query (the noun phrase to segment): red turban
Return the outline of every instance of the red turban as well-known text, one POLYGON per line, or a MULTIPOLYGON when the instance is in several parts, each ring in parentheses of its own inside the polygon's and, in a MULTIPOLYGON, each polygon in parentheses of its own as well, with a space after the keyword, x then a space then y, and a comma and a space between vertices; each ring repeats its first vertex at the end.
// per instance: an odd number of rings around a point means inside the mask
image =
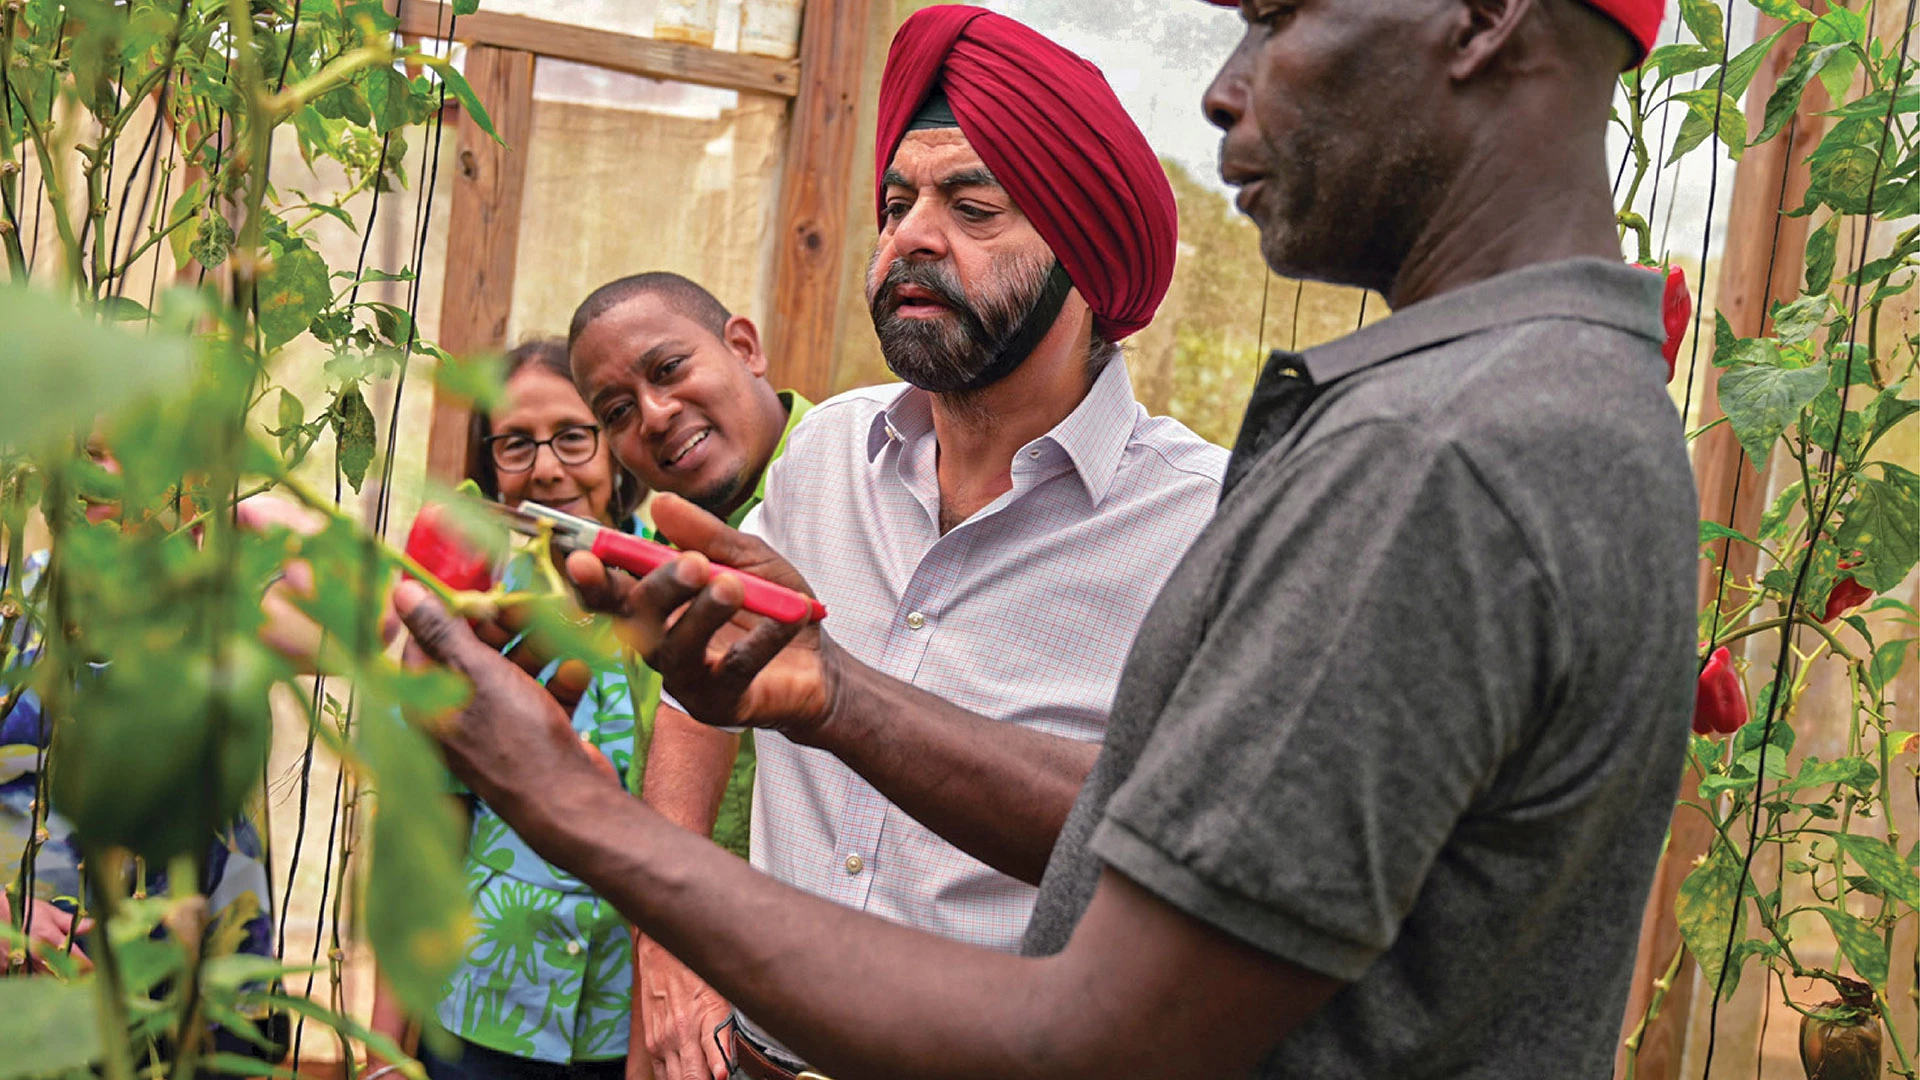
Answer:
MULTIPOLYGON (((1638 45, 1640 58, 1644 58, 1654 47, 1658 31, 1664 16, 1665 0, 1585 0, 1592 6, 1616 21, 1638 45)), ((1240 7, 1239 0, 1210 0, 1216 5, 1236 8, 1240 7)))
POLYGON ((1095 330, 1108 341, 1117 341, 1147 325, 1169 287, 1175 259, 1177 216, 1172 190, 1157 157, 1094 65, 1012 19, 973 6, 943 5, 924 8, 905 20, 893 41, 881 85, 875 164, 877 210, 884 224, 884 173, 917 110, 938 85, 969 143, 1047 243, 1095 315, 1095 330))

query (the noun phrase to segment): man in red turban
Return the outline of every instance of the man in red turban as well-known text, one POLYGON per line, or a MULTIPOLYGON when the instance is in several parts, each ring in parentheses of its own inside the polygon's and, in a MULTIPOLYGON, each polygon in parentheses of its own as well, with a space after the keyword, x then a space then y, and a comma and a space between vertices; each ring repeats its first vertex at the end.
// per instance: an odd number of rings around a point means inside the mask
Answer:
MULTIPOLYGON (((567 566, 590 604, 615 613, 669 690, 702 722, 770 728, 831 752, 947 841, 1022 876, 1046 862, 1020 957, 968 946, 781 887, 638 807, 596 773, 548 695, 412 583, 396 596, 422 647, 474 681, 473 704, 438 731, 455 771, 545 857, 572 871, 809 1063, 838 1079, 1306 1077, 1509 1080, 1610 1075, 1646 896, 1678 783, 1692 710, 1696 505, 1680 423, 1665 392, 1658 277, 1621 264, 1604 144, 1618 71, 1640 51, 1649 19, 1620 17, 1629 0, 1242 0, 1245 35, 1203 101, 1223 137, 1222 166, 1275 271, 1379 289, 1394 315, 1324 347, 1267 358, 1212 517, 1132 638, 1100 754, 1075 796, 1062 797, 1050 745, 940 709, 847 660, 835 626, 794 628, 740 615, 741 585, 715 563, 807 588, 816 573, 676 502, 657 509, 656 524, 690 553, 638 582, 614 577, 585 553, 567 566)), ((949 297, 915 281, 884 287, 901 247, 938 264, 925 221, 952 213, 952 236, 1052 273, 997 208, 977 218, 961 210, 997 188, 1018 201, 1092 314, 1074 337, 1121 331, 1140 313, 1088 272, 1154 232, 1112 218, 1139 190, 1084 164, 1093 151, 1015 132, 1065 111, 1050 91, 1085 69, 1003 56, 982 16, 936 14, 925 25, 965 152, 925 105, 928 75, 890 77, 883 243, 871 282, 878 307, 952 340, 949 297), (996 77, 1033 100, 986 109, 976 95, 996 77), (1024 199, 1066 199, 1058 216, 1024 199)), ((1050 652, 1014 643, 1034 626, 1069 635, 1087 614, 1085 579, 1073 575, 1001 619, 1000 679, 1073 676, 1050 652)), ((890 598, 905 620, 894 662, 915 665, 952 625, 914 605, 925 581, 902 576, 890 598)), ((970 303, 1007 281, 981 250, 953 267, 970 303)), ((1005 348, 993 342, 927 378, 965 387, 1005 348)), ((871 866, 821 857, 812 872, 834 891, 858 889, 871 866)), ((1088 550, 1076 573, 1099 574, 1111 557, 1088 550)), ((907 468, 947 472, 946 447, 907 468)))
MULTIPOLYGON (((1034 784, 1023 800, 980 786, 965 816, 1008 821, 1029 842, 999 853, 959 850, 918 814, 913 793, 974 770, 915 742, 935 726, 838 743, 760 734, 752 825, 752 863, 775 879, 872 915, 1008 953, 1017 951, 1049 843, 1033 823, 1063 809, 1090 769, 1126 652, 1159 584, 1214 511, 1225 454, 1169 418, 1150 418, 1135 399, 1116 342, 1147 323, 1168 287, 1175 255, 1176 211, 1164 170, 1095 67, 1025 26, 979 8, 941 5, 907 18, 895 39, 882 84, 875 176, 878 232, 866 292, 885 362, 908 384, 857 389, 813 408, 766 475, 764 504, 739 527, 781 551, 834 613, 831 636, 853 662, 972 725, 994 752, 1027 763, 1034 784), (922 771, 891 791, 863 780, 861 756, 881 744, 922 771), (1026 617, 1037 603, 1054 617, 1026 617)), ((662 949, 643 942, 637 993, 646 1048, 666 1080, 707 1080, 736 1060, 751 1075, 804 1071, 804 1063, 743 1008, 722 1046, 712 1036, 729 1007, 662 949)), ((731 742, 667 700, 657 714, 646 773, 646 801, 683 826, 704 832, 735 758, 731 742)))

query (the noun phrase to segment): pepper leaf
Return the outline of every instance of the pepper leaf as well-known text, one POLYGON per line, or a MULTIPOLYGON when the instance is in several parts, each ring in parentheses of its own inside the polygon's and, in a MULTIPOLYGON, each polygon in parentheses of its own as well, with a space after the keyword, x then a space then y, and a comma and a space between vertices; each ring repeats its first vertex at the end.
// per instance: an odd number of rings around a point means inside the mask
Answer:
POLYGON ((9 1049, 0 1059, 0 1079, 60 1074, 85 1067, 97 1061, 102 1052, 97 991, 89 978, 66 982, 50 978, 0 978, 0 1043, 9 1049))
POLYGON ((1829 218, 1809 239, 1806 250, 1805 288, 1808 293, 1825 292, 1830 286, 1836 258, 1836 246, 1840 217, 1834 216, 1829 218))
POLYGON ((1874 837, 1837 832, 1832 838, 1841 851, 1853 859, 1880 888, 1909 908, 1920 907, 1920 879, 1887 842, 1874 837))
POLYGON ((462 73, 444 58, 424 57, 423 61, 433 68, 442 81, 447 90, 454 94, 475 124, 498 143, 505 145, 496 132, 489 114, 462 73))
POLYGON ((343 390, 337 398, 334 421, 338 460, 342 472, 357 494, 360 490, 375 451, 375 420, 358 387, 354 386, 343 390))
POLYGON ((1844 214, 1866 214, 1883 146, 1888 142, 1885 125, 1879 117, 1854 116, 1842 119, 1828 132, 1808 161, 1811 177, 1805 201, 1796 214, 1809 213, 1817 205, 1827 205, 1844 214))
POLYGON ((1826 364, 1821 363, 1802 368, 1794 369, 1758 364, 1733 367, 1721 376, 1718 389, 1719 402, 1741 444, 1756 469, 1763 466, 1774 443, 1798 417, 1802 409, 1827 388, 1830 372, 1826 364))
MULTIPOLYGON (((1765 107, 1762 130, 1753 140, 1754 144, 1764 143, 1778 135, 1797 112, 1806 84, 1827 65, 1835 54, 1848 47, 1843 43, 1822 45, 1807 43, 1801 45, 1778 79, 1765 107)), ((1788 5, 1800 10, 1797 5, 1788 5)))
POLYGON ((1896 383, 1889 386, 1878 395, 1870 405, 1872 423, 1868 441, 1869 446, 1902 420, 1920 410, 1920 401, 1906 399, 1901 396, 1905 388, 1905 383, 1896 383))
POLYGON ((1811 22, 1817 18, 1813 13, 1792 0, 1752 0, 1752 5, 1764 15, 1790 23, 1811 22))
POLYGON ((1800 499, 1804 486, 1803 481, 1796 480, 1781 492, 1763 515, 1760 526, 1760 537, 1767 539, 1778 539, 1784 535, 1783 526, 1788 523, 1792 511, 1800 499))
POLYGON ((1719 522, 1703 518, 1699 525, 1699 544, 1705 545, 1719 539, 1730 539, 1756 547, 1760 546, 1757 541, 1736 529, 1719 522))
POLYGON ((412 122, 411 97, 411 84, 400 72, 390 67, 375 67, 367 73, 366 96, 375 130, 381 135, 412 122))
POLYGON ((1883 643, 1874 652, 1869 669, 1869 679, 1874 689, 1879 690, 1888 686, 1903 667, 1908 650, 1914 643, 1914 639, 1901 639, 1883 643))
POLYGON ((1835 538, 1838 549, 1861 552, 1861 563, 1850 571, 1857 581, 1877 592, 1891 591, 1901 583, 1920 558, 1920 475, 1886 461, 1875 461, 1885 479, 1859 478, 1855 495, 1843 510, 1844 518, 1835 538))
POLYGON ((1799 772, 1775 790, 1773 794, 1783 796, 1809 788, 1845 784, 1865 793, 1878 778, 1878 769, 1863 757, 1849 756, 1830 762, 1822 762, 1812 756, 1802 762, 1799 772))
POLYGON ((271 267, 258 283, 259 324, 266 348, 273 349, 291 340, 306 330, 316 314, 331 301, 331 293, 327 265, 320 255, 304 245, 287 248, 275 257, 271 267))
POLYGON ((1744 115, 1735 100, 1718 90, 1716 85, 1707 85, 1697 89, 1673 95, 1673 99, 1687 105, 1688 111, 1681 125, 1667 164, 1672 165, 1716 132, 1734 160, 1739 161, 1746 146, 1746 128, 1744 115))
MULTIPOLYGON (((1680 932, 1709 986, 1720 986, 1729 936, 1738 937, 1746 919, 1741 894, 1742 863, 1726 842, 1716 842, 1703 862, 1693 870, 1681 884, 1675 903, 1676 921, 1680 932)), ((1738 963, 1727 976, 1726 993, 1730 994, 1737 983, 1738 963)))
POLYGON ((1842 953, 1861 978, 1869 983, 1877 990, 1884 992, 1888 974, 1889 960, 1885 942, 1870 929, 1866 923, 1842 911, 1824 907, 1819 909, 1833 931, 1842 953))
POLYGON ((274 433, 278 436, 280 453, 284 456, 290 455, 299 443, 302 427, 305 421, 303 405, 299 399, 283 388, 280 392, 278 403, 278 416, 279 426, 274 433))
POLYGON ((1681 0, 1680 7, 1681 15, 1687 27, 1700 45, 1718 53, 1724 46, 1724 18, 1722 10, 1713 0, 1681 0))
POLYGON ((1831 309, 1831 302, 1825 291, 1818 291, 1801 297, 1791 303, 1777 306, 1773 312, 1774 330, 1781 344, 1793 344, 1809 339, 1819 328, 1831 309))

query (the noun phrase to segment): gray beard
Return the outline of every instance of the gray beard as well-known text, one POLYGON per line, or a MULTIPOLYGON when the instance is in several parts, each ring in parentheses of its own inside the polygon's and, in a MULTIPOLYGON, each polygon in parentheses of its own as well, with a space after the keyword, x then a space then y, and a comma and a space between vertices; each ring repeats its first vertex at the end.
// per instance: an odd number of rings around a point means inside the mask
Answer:
POLYGON ((869 303, 885 363, 896 376, 921 389, 945 395, 986 389, 980 380, 990 369, 1040 300, 1053 261, 1011 255, 995 262, 995 279, 1007 284, 974 304, 965 293, 950 262, 924 263, 894 260, 869 303), (899 285, 911 283, 933 293, 954 314, 952 319, 908 319, 898 316, 892 294, 899 285))

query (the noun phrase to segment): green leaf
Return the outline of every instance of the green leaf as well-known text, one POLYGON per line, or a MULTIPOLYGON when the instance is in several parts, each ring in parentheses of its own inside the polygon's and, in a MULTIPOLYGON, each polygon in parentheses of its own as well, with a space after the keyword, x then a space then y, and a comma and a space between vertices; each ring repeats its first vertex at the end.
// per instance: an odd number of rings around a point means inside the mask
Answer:
POLYGON ((345 388, 337 397, 334 421, 338 460, 341 470, 355 492, 359 492, 375 452, 375 420, 358 387, 345 388))
POLYGON ((1878 593, 1895 590, 1920 558, 1920 475, 1886 461, 1872 463, 1882 471, 1883 479, 1860 476, 1853 499, 1843 508, 1843 521, 1834 538, 1839 550, 1862 552, 1862 563, 1850 571, 1857 581, 1878 593))
POLYGON ((1760 525, 1760 536, 1766 539, 1780 539, 1784 534, 1784 526, 1788 523, 1792 510, 1798 505, 1804 486, 1803 481, 1796 480, 1781 492, 1763 515, 1760 525))
POLYGON ((1874 651, 1869 670, 1869 680, 1875 690, 1885 689, 1898 674, 1904 664, 1907 653, 1914 643, 1913 639, 1902 639, 1883 643, 1874 651))
POLYGON ((1686 42, 1677 42, 1658 47, 1648 57, 1647 66, 1656 69, 1659 74, 1656 84, 1665 82, 1676 76, 1715 65, 1720 61, 1719 52, 1694 43, 1686 42))
POLYGON ((159 323, 143 334, 100 323, 75 311, 66 301, 35 288, 0 286, 0 322, 7 345, 0 354, 0 445, 32 444, 57 433, 75 431, 92 424, 98 416, 162 389, 180 386, 188 377, 190 342, 159 323))
POLYGON ((1842 953, 1860 977, 1884 993, 1888 974, 1889 960, 1884 941, 1860 920, 1842 911, 1824 907, 1818 909, 1832 929, 1842 953))
POLYGON ((1869 437, 1869 445, 1908 416, 1920 411, 1920 401, 1906 399, 1900 395, 1904 392, 1904 383, 1897 383, 1889 386, 1878 395, 1870 407, 1872 411, 1872 424, 1869 437))
POLYGON ((411 105, 411 85, 402 73, 391 67, 375 67, 367 72, 366 95, 375 131, 382 134, 412 122, 411 105))
POLYGON ((479 0, 454 0, 453 9, 456 16, 473 14, 479 10, 479 0))
POLYGON ((1831 309, 1831 303, 1825 291, 1817 291, 1801 297, 1789 304, 1776 307, 1773 313, 1774 331, 1782 344, 1791 344, 1806 340, 1821 326, 1831 309))
POLYGON ((1752 0, 1753 6, 1763 14, 1789 23, 1812 22, 1817 18, 1814 14, 1792 0, 1752 0))
POLYGON ((1802 211, 1824 203, 1842 214, 1866 213, 1882 146, 1887 142, 1885 124, 1878 117, 1849 117, 1842 120, 1829 131, 1808 161, 1812 176, 1802 211))
POLYGON ((1730 846, 1723 841, 1716 842, 1702 863, 1694 869, 1681 884, 1675 903, 1676 921, 1682 937, 1710 987, 1720 985, 1729 936, 1739 936, 1736 921, 1743 929, 1745 916, 1741 895, 1741 861, 1730 846))
POLYGON ((444 992, 444 981, 458 964, 469 936, 473 910, 462 873, 460 816, 446 790, 443 770, 433 745, 419 729, 397 716, 390 700, 361 716, 357 743, 374 771, 374 811, 370 868, 362 903, 362 916, 385 980, 403 1004, 416 1015, 432 1015, 444 992))
POLYGON ((1681 15, 1687 27, 1699 44, 1717 53, 1724 48, 1724 18, 1721 8, 1711 0, 1681 0, 1680 7, 1681 15))
POLYGON ((211 270, 223 263, 230 253, 235 237, 231 224, 219 214, 203 209, 188 247, 189 254, 205 268, 211 270))
POLYGON ((1821 45, 1806 43, 1801 45, 1779 78, 1765 106, 1762 130, 1753 141, 1756 145, 1776 137, 1796 113, 1808 81, 1822 70, 1836 54, 1847 48, 1844 44, 1821 45))
POLYGON ((496 132, 489 114, 462 74, 449 62, 444 59, 427 57, 422 60, 435 70, 448 90, 453 93, 478 127, 497 142, 504 144, 496 132))
POLYGON ((279 426, 275 433, 278 437, 280 452, 284 455, 290 455, 299 442, 301 428, 305 421, 304 406, 299 399, 283 388, 279 395, 277 415, 279 426))
POLYGON ((273 259, 271 266, 258 283, 259 326, 267 349, 274 349, 304 332, 313 319, 332 299, 328 268, 321 256, 302 244, 283 251, 273 259))
MULTIPOLYGON (((1842 7, 1834 6, 1816 20, 1809 33, 1809 40, 1821 43, 1846 42, 1858 45, 1865 45, 1867 29, 1864 17, 1859 13, 1842 7)), ((1843 92, 1832 94, 1835 100, 1843 100, 1847 95, 1843 92)))
POLYGON ((1722 368, 1749 365, 1772 367, 1782 366, 1779 344, 1774 339, 1762 337, 1733 340, 1725 349, 1717 347, 1713 359, 1714 366, 1722 368))
POLYGON ((1734 160, 1740 160, 1746 145, 1746 128, 1744 116, 1738 103, 1711 85, 1674 95, 1674 99, 1686 104, 1688 111, 1681 124, 1667 164, 1672 165, 1714 133, 1717 121, 1719 137, 1734 160))
POLYGON ((1824 293, 1830 286, 1835 263, 1838 228, 1841 219, 1837 216, 1832 216, 1810 236, 1806 250, 1805 288, 1808 293, 1824 293))
POLYGON ((1878 769, 1863 757, 1851 756, 1828 762, 1821 762, 1816 758, 1810 757, 1803 762, 1798 773, 1775 790, 1774 795, 1784 796, 1810 788, 1844 784, 1866 793, 1878 778, 1878 769))
POLYGON ((0 1057, 0 1080, 62 1073, 87 1067, 99 1059, 102 1053, 98 996, 91 978, 65 982, 48 977, 0 978, 0 1045, 7 1049, 0 1057))
POLYGON ((1762 467, 1774 443, 1788 427, 1796 421, 1802 409, 1827 387, 1830 373, 1826 365, 1822 363, 1799 369, 1754 365, 1733 367, 1721 376, 1718 389, 1719 401, 1737 437, 1755 468, 1762 467))
POLYGON ((1704 545, 1720 539, 1730 539, 1758 547, 1757 541, 1741 532, 1717 521, 1702 519, 1699 525, 1699 544, 1704 545))
POLYGON ((434 380, 436 388, 470 404, 481 411, 492 412, 504 401, 504 383, 501 376, 501 366, 494 356, 461 359, 449 354, 430 344, 421 350, 435 357, 434 380))
POLYGON ((1738 101, 1746 91, 1760 64, 1786 31, 1785 26, 1770 35, 1753 43, 1729 60, 1724 75, 1716 84, 1729 98, 1738 101))
POLYGON ((1920 907, 1920 878, 1916 878, 1913 871, 1886 841, 1872 837, 1838 832, 1832 838, 1841 851, 1853 859, 1882 890, 1910 908, 1920 907))

